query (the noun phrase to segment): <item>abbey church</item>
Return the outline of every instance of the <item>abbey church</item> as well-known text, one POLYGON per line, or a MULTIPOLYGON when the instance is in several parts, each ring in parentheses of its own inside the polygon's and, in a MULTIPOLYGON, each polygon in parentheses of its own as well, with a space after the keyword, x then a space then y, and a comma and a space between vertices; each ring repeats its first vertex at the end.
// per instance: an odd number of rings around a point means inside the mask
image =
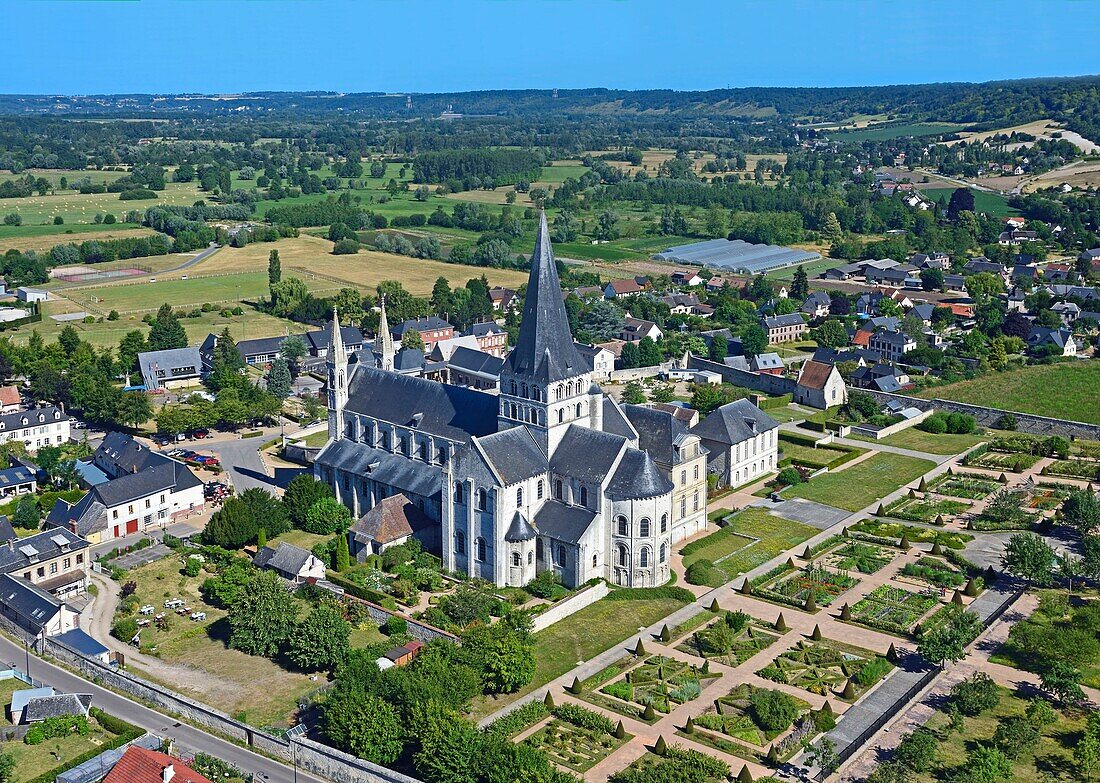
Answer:
POLYGON ((650 587, 667 582, 673 544, 706 528, 706 450, 685 423, 670 413, 643 406, 621 405, 602 393, 571 336, 545 218, 540 215, 519 337, 501 369, 499 393, 470 389, 393 372, 393 347, 383 309, 377 345, 348 356, 335 317, 328 356, 329 440, 316 459, 315 475, 328 484, 358 518, 384 499, 401 494, 422 511, 416 536, 442 557, 444 568, 489 580, 499 586, 523 586, 544 570, 554 570, 570 588, 598 577, 623 586, 650 587))

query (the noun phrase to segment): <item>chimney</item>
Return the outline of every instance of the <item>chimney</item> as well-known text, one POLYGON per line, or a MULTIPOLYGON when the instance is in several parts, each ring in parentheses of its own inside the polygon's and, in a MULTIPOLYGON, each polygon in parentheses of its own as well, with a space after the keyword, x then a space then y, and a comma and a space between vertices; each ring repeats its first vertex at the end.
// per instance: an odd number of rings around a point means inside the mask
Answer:
POLYGON ((164 768, 162 772, 162 783, 170 783, 175 776, 174 765, 170 764, 164 768))
POLYGON ((9 551, 14 551, 14 539, 9 539, 8 542, 8 547, 9 551))

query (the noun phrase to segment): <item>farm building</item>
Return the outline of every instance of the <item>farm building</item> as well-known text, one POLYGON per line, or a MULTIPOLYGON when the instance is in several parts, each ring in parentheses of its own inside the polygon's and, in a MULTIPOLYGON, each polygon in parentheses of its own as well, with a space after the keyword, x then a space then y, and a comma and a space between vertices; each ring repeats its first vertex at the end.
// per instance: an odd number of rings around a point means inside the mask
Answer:
POLYGON ((819 253, 773 245, 754 244, 739 240, 716 239, 673 247, 654 255, 654 259, 676 263, 685 263, 725 269, 746 274, 756 274, 820 259, 819 253))

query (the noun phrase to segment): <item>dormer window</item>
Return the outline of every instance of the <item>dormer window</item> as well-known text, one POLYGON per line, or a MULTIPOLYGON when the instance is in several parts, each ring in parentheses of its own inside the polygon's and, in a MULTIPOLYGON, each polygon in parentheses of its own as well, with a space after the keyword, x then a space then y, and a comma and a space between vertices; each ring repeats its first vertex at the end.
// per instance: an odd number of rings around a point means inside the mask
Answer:
POLYGON ((44 422, 45 421, 45 417, 44 414, 39 414, 39 416, 38 418, 40 423, 44 422))

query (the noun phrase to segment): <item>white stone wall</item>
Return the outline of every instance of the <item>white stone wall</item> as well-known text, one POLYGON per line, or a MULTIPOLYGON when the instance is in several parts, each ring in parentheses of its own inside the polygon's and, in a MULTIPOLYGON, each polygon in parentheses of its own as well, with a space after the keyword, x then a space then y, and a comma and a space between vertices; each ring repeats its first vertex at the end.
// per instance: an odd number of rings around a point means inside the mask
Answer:
POLYGON ((731 447, 728 470, 727 483, 731 486, 738 486, 776 469, 778 446, 778 429, 776 428, 759 434, 731 447))
POLYGON ((653 498, 615 501, 611 504, 611 516, 609 522, 610 546, 608 550, 608 578, 611 583, 634 587, 654 587, 668 582, 672 542, 671 493, 653 498), (624 536, 621 525, 621 519, 626 519, 627 525, 624 536), (665 522, 662 533, 662 517, 665 522), (648 520, 648 536, 645 529, 648 520))

